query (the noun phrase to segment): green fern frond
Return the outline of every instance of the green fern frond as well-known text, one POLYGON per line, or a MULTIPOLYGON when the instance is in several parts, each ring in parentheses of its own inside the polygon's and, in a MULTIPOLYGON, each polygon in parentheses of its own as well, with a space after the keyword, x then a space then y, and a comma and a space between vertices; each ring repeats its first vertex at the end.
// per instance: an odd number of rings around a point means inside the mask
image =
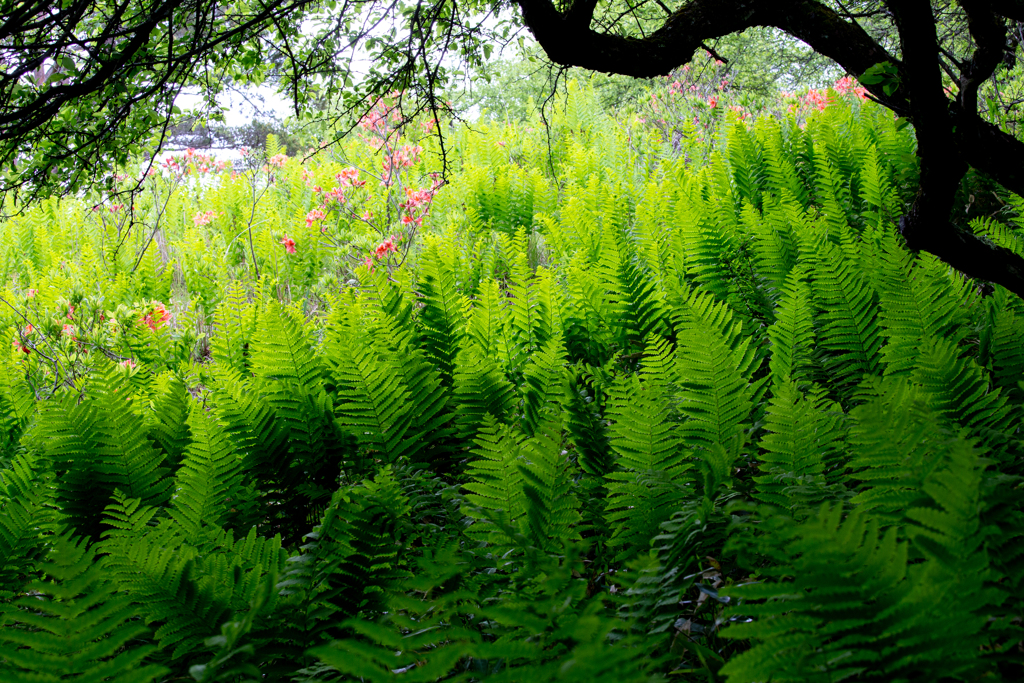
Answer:
POLYGON ((943 271, 946 267, 933 257, 925 255, 915 263, 911 254, 895 243, 895 237, 891 236, 883 243, 881 271, 885 280, 879 288, 880 294, 879 324, 884 329, 887 340, 881 351, 888 375, 912 372, 920 348, 932 339, 946 337, 955 343, 966 333, 958 312, 963 303, 943 271))
POLYGON ((826 354, 822 361, 827 371, 834 376, 838 385, 859 383, 864 376, 878 374, 880 369, 882 337, 875 315, 876 306, 874 292, 837 247, 826 242, 819 247, 819 255, 814 268, 814 295, 821 325, 818 342, 826 354))
POLYGON ((335 493, 319 525, 307 535, 301 553, 289 558, 290 569, 283 574, 277 588, 288 603, 268 626, 274 629, 270 636, 278 640, 290 640, 297 649, 295 656, 300 657, 309 648, 339 635, 338 622, 361 614, 372 615, 383 609, 390 591, 409 575, 403 568, 403 525, 410 508, 390 468, 386 466, 371 480, 341 488, 335 493))
POLYGON ((686 495, 692 483, 684 473, 693 466, 685 461, 678 426, 669 420, 669 405, 665 389, 654 382, 641 382, 639 378, 624 378, 613 387, 609 400, 610 440, 617 457, 620 470, 606 474, 608 493, 606 519, 613 532, 609 545, 622 547, 619 556, 632 556, 645 550, 649 541, 686 495))
POLYGON ((218 306, 214 315, 215 332, 211 339, 211 352, 214 359, 240 372, 248 369, 251 355, 249 347, 257 328, 256 307, 250 304, 244 287, 240 281, 232 280, 225 288, 224 298, 218 306))
POLYGON ((945 418, 966 428, 975 436, 989 443, 1000 443, 1013 417, 1006 398, 998 390, 991 391, 983 370, 973 359, 963 357, 954 342, 944 339, 933 339, 923 344, 911 378, 923 387, 930 405, 945 418))
POLYGON ((877 521, 856 510, 844 521, 841 506, 823 506, 818 514, 799 525, 780 519, 772 525, 773 538, 759 545, 774 563, 763 574, 774 579, 732 587, 719 593, 743 602, 727 612, 731 615, 742 614, 744 623, 733 623, 721 633, 725 638, 751 640, 751 648, 732 657, 719 672, 731 681, 818 681, 839 680, 871 671, 878 675, 886 668, 879 665, 882 643, 878 642, 887 628, 884 607, 898 601, 906 591, 908 545, 899 541, 896 527, 883 531, 877 521))
POLYGON ((189 412, 188 423, 192 435, 192 439, 176 478, 176 491, 169 514, 180 526, 185 538, 195 538, 203 524, 221 525, 233 503, 242 506, 244 493, 240 458, 235 454, 225 433, 214 417, 197 404, 193 404, 189 412))
POLYGON ((310 391, 319 388, 323 373, 320 360, 314 352, 306 337, 301 320, 297 319, 295 312, 279 305, 276 300, 271 300, 260 317, 257 332, 252 341, 252 364, 254 374, 266 382, 283 382, 300 386, 310 391))
POLYGON ((55 539, 52 548, 39 568, 50 580, 33 582, 26 589, 32 592, 0 608, 0 622, 6 622, 0 632, 0 676, 11 683, 48 683, 68 680, 122 683, 150 683, 170 673, 166 668, 147 663, 155 648, 151 645, 137 644, 150 630, 140 622, 131 601, 108 576, 102 560, 98 560, 94 549, 88 549, 85 542, 66 534, 55 539))
POLYGON ((504 423, 511 422, 517 412, 515 388, 507 378, 501 367, 492 357, 480 355, 473 349, 461 351, 458 357, 453 404, 455 408, 458 433, 461 439, 470 440, 485 423, 487 416, 504 423))
POLYGON ((799 267, 788 273, 776 314, 776 321, 768 331, 768 337, 771 343, 772 353, 769 366, 775 381, 780 382, 790 379, 807 379, 811 372, 813 347, 815 337, 814 322, 814 310, 810 287, 804 270, 799 267))
POLYGON ((438 252, 436 244, 431 244, 425 251, 422 258, 419 287, 423 305, 420 310, 419 319, 421 326, 421 346, 437 367, 445 386, 451 386, 453 380, 455 360, 461 345, 463 325, 462 309, 453 274, 438 252))
POLYGON ((759 442, 763 451, 759 459, 760 475, 753 478, 757 485, 756 499, 782 507, 796 517, 795 508, 815 506, 832 495, 826 488, 826 469, 831 469, 839 458, 842 448, 844 413, 839 405, 826 399, 818 387, 803 393, 792 380, 780 384, 773 385, 773 397, 766 412, 765 433, 759 442))
POLYGON ((754 407, 754 400, 763 389, 764 379, 753 384, 748 374, 751 364, 747 338, 732 348, 728 338, 714 332, 693 327, 685 329, 678 335, 676 357, 678 384, 681 390, 680 412, 688 418, 682 426, 682 435, 687 445, 706 448, 716 444, 733 453, 737 453, 745 441, 745 424, 754 407))
POLYGON ((523 410, 522 429, 529 436, 533 436, 543 422, 551 417, 557 411, 565 366, 565 353, 560 335, 555 336, 544 343, 531 357, 529 363, 524 367, 522 392, 523 410))
POLYGON ((1024 346, 1021 342, 1024 337, 1024 315, 1014 310, 1008 299, 1012 296, 1005 289, 999 288, 990 298, 988 312, 988 326, 981 338, 982 352, 980 361, 991 369, 993 384, 1013 400, 1019 403, 1024 401, 1024 389, 1019 385, 1024 379, 1024 346))
POLYGON ((346 388, 337 407, 338 421, 352 430, 363 444, 378 453, 378 457, 389 463, 395 463, 412 445, 406 437, 410 429, 412 417, 409 410, 409 394, 400 377, 391 364, 380 360, 371 347, 351 348, 349 354, 340 361, 334 370, 334 375, 339 385, 346 388))
POLYGON ((187 423, 190 403, 190 395, 183 381, 177 375, 171 375, 152 400, 152 412, 149 418, 150 424, 149 437, 164 454, 164 463, 173 470, 177 468, 190 441, 190 436, 187 423))
POLYGON ((465 513, 476 521, 466 531, 467 535, 499 547, 508 547, 513 541, 504 530, 515 528, 525 511, 527 503, 523 493, 523 474, 520 468, 522 457, 519 440, 508 427, 497 422, 490 414, 484 416, 483 424, 475 441, 477 447, 474 452, 477 457, 470 462, 466 475, 469 480, 464 486, 466 505, 465 513))
POLYGON ((6 599, 10 593, 21 588, 21 578, 34 569, 45 548, 42 539, 53 532, 54 523, 52 475, 43 468, 42 464, 26 454, 22 454, 15 458, 8 469, 0 470, 0 599, 6 599))
POLYGON ((602 477, 610 472, 614 466, 606 424, 600 411, 601 404, 586 386, 585 376, 579 371, 571 369, 567 373, 564 388, 563 402, 566 430, 575 448, 576 462, 585 473, 593 476, 602 477))
POLYGON ((559 424, 550 418, 546 422, 538 424, 532 436, 521 442, 518 466, 522 476, 522 492, 526 505, 526 512, 523 525, 527 539, 537 547, 552 552, 557 552, 565 543, 579 540, 578 524, 581 518, 576 497, 572 492, 571 470, 566 451, 561 448, 559 424))
POLYGON ((140 506, 138 499, 127 499, 118 493, 107 511, 110 529, 100 547, 107 556, 108 571, 117 578, 117 583, 140 608, 148 624, 160 623, 154 634, 163 649, 173 648, 172 657, 176 659, 201 648, 205 640, 214 635, 218 626, 232 613, 244 609, 254 597, 266 572, 279 570, 283 558, 280 548, 280 537, 269 539, 257 537, 255 526, 244 539, 237 541, 227 532, 209 527, 196 537, 188 539, 181 535, 180 526, 166 521, 153 523, 155 509, 140 506))

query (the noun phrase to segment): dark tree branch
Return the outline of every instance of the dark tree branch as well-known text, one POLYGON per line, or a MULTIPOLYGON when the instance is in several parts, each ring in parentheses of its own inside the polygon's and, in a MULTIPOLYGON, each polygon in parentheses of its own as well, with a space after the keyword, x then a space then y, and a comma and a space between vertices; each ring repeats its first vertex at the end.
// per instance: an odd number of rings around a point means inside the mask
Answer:
POLYGON ((977 112, 977 98, 978 90, 982 83, 990 78, 1003 59, 1006 41, 1006 26, 1004 20, 997 18, 987 0, 958 0, 967 15, 969 30, 978 47, 971 58, 962 69, 959 98, 961 108, 966 112, 977 112))

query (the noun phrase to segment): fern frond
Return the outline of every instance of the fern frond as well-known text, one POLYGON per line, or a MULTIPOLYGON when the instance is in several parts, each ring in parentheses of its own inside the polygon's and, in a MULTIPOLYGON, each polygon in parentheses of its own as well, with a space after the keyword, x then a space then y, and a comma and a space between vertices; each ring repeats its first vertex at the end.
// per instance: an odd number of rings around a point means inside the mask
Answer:
POLYGON ((881 333, 875 317, 875 300, 873 291, 838 248, 828 243, 822 243, 814 271, 814 294, 822 328, 817 341, 827 355, 822 359, 826 370, 835 377, 838 385, 859 383, 864 375, 878 374, 880 370, 881 333))
POLYGON ((610 441, 621 471, 610 472, 606 476, 609 493, 606 518, 613 531, 609 545, 622 547, 619 556, 631 556, 644 551, 661 523, 668 518, 686 494, 686 486, 692 485, 685 473, 693 464, 685 462, 680 436, 676 425, 669 421, 669 405, 664 388, 653 382, 643 382, 634 377, 622 379, 612 390, 608 415, 611 420, 610 441))
POLYGON ((423 304, 419 317, 421 328, 422 348, 436 365, 445 385, 450 386, 453 380, 455 360, 461 345, 463 323, 460 299, 456 290, 454 275, 441 257, 435 244, 430 244, 423 255, 419 286, 423 304))
POLYGON ((54 525, 52 475, 44 470, 41 463, 23 453, 15 458, 8 469, 0 470, 0 599, 6 599, 10 593, 21 588, 21 578, 33 570, 44 551, 43 538, 53 532, 54 525))
POLYGON ((197 404, 193 404, 189 412, 188 423, 192 435, 192 439, 176 479, 176 491, 169 514, 180 526, 185 538, 195 538, 203 524, 221 525, 233 502, 242 506, 243 486, 241 460, 234 452, 226 435, 213 417, 197 404))
POLYGON ((68 680, 122 683, 149 683, 170 673, 168 669, 145 662, 155 649, 153 645, 135 644, 150 631, 140 621, 131 601, 108 576, 94 549, 87 549, 85 542, 66 534, 56 538, 46 559, 39 568, 51 580, 34 582, 26 588, 31 593, 0 609, 0 621, 6 622, 0 632, 0 677, 12 683, 47 683, 68 680))
POLYGON ((531 357, 523 372, 524 379, 522 388, 523 416, 521 423, 524 433, 533 437, 542 422, 550 418, 556 410, 564 374, 565 360, 565 353, 560 335, 547 340, 531 357))
POLYGON ((501 548, 511 545, 513 541, 505 530, 514 528, 518 525, 527 505, 523 492, 523 476, 520 466, 523 458, 519 440, 508 427, 497 422, 490 414, 484 416, 483 424, 475 441, 477 447, 474 453, 477 457, 470 463, 466 473, 469 480, 464 486, 466 505, 465 514, 475 520, 474 524, 466 530, 466 534, 501 548))
POLYGON ((779 305, 776 311, 776 321, 767 332, 772 346, 772 353, 769 365, 772 375, 778 383, 789 379, 807 379, 813 359, 812 355, 815 336, 814 323, 814 311, 810 286, 806 279, 806 273, 799 266, 787 276, 779 305))
POLYGON ((841 407, 825 398, 821 390, 814 388, 803 394, 792 380, 779 385, 773 385, 773 397, 766 412, 765 435, 761 438, 760 445, 763 451, 759 459, 759 467, 762 474, 753 478, 758 485, 754 496, 762 501, 778 505, 796 516, 795 507, 820 504, 830 494, 825 487, 825 469, 835 465, 842 449, 842 424, 844 416, 841 407))

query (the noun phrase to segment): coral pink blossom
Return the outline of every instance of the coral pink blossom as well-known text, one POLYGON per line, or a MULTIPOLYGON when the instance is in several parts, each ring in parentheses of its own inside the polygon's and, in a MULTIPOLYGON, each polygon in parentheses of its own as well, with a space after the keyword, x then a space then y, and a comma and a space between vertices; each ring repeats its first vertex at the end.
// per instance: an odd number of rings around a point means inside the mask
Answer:
POLYGON ((75 331, 75 327, 70 324, 64 324, 62 328, 62 333, 69 336, 74 336, 75 331))
POLYGON ((35 298, 37 291, 36 289, 28 289, 26 293, 26 297, 32 299, 30 298, 35 298))
POLYGON ((218 214, 217 212, 210 210, 212 211, 201 212, 197 212, 193 218, 194 223, 196 227, 208 225, 218 214))
POLYGON ((156 302, 153 306, 152 311, 143 316, 142 321, 146 326, 155 331, 162 325, 170 320, 170 314, 161 302, 156 302))
POLYGON ((374 253, 377 258, 383 258, 390 253, 394 253, 398 251, 397 247, 392 236, 388 238, 377 246, 374 253))
MULTIPOLYGON (((307 215, 305 220, 307 228, 311 227, 316 222, 326 218, 326 213, 319 209, 312 209, 307 215)), ((294 253, 294 241, 292 241, 292 248, 288 253, 294 253)), ((281 243, 285 243, 283 239, 281 243)))
POLYGON ((358 178, 359 174, 359 170, 353 167, 344 169, 336 175, 336 179, 341 187, 360 187, 365 185, 367 181, 360 181, 358 178))
POLYGON ((132 359, 126 359, 119 362, 118 365, 129 370, 137 368, 136 362, 132 359))
POLYGON ((286 236, 279 241, 285 247, 287 254, 296 254, 296 244, 295 240, 290 237, 286 236))

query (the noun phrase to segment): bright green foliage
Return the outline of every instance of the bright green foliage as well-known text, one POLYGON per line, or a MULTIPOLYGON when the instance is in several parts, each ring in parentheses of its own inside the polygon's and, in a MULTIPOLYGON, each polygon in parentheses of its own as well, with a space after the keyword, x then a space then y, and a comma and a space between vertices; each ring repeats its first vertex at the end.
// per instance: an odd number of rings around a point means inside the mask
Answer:
MULTIPOLYGON (((25 253, 0 263, 12 282, 32 285, 3 298, 22 302, 27 320, 0 313, 11 343, 0 367, 0 680, 44 680, 66 662, 122 680, 272 681, 367 680, 642 681, 1016 680, 1022 677, 1020 614, 1024 606, 1024 341, 1024 306, 1002 288, 980 285, 905 247, 895 227, 915 175, 911 134, 878 107, 836 95, 824 110, 750 122, 720 106, 687 130, 706 139, 659 139, 661 129, 603 113, 590 91, 573 87, 547 138, 543 130, 493 126, 451 133, 452 184, 420 191, 416 160, 392 186, 331 184, 381 166, 363 147, 342 145, 352 164, 277 158, 261 179, 218 178, 170 193, 164 245, 177 265, 148 250, 132 275, 133 241, 113 253, 119 210, 76 215, 75 200, 50 202, 3 225, 25 253), (308 213, 325 204, 315 186, 346 192, 327 216, 308 213), (400 214, 403 227, 378 231, 371 222, 400 214)), ((1020 218, 976 226, 997 242, 1019 244, 1020 218)))

